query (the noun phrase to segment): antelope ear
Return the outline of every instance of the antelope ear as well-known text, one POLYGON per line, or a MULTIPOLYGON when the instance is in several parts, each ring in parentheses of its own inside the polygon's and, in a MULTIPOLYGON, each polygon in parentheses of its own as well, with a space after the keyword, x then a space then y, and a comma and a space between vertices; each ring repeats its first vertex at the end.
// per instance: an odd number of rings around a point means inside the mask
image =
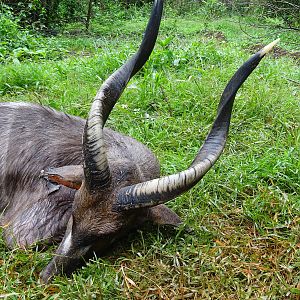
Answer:
POLYGON ((159 225, 170 225, 176 227, 180 226, 183 223, 180 217, 174 212, 166 206, 163 204, 161 204, 148 209, 147 208, 146 214, 144 217, 145 222, 147 220, 159 225))
POLYGON ((46 180, 61 185, 77 190, 80 189, 82 182, 84 178, 84 174, 82 165, 69 165, 71 166, 67 166, 56 168, 50 168, 46 170, 42 170, 40 176, 46 180))

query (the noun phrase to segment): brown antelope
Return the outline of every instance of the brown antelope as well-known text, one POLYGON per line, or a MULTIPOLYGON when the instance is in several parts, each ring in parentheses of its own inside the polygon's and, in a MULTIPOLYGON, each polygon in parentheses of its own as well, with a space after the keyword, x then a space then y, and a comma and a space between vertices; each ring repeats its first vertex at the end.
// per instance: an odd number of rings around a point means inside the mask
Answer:
POLYGON ((134 139, 104 127, 108 117, 131 77, 141 69, 151 53, 155 44, 160 24, 163 4, 163 0, 155 0, 151 16, 138 52, 107 79, 100 88, 92 104, 87 120, 65 114, 42 106, 23 103, 1 103, 0 108, 1 145, 0 152, 0 182, 1 186, 0 207, 2 214, 0 220, 5 241, 9 247, 27 247, 38 242, 60 242, 55 256, 41 274, 41 278, 45 283, 55 274, 72 272, 80 259, 96 251, 107 249, 111 243, 148 220, 158 224, 168 224, 176 226, 182 223, 181 219, 163 204, 193 187, 213 165, 222 153, 228 132, 234 98, 239 88, 277 41, 270 44, 258 52, 242 65, 230 80, 222 95, 214 123, 203 145, 188 169, 173 175, 161 177, 159 163, 151 151, 145 146, 134 139))

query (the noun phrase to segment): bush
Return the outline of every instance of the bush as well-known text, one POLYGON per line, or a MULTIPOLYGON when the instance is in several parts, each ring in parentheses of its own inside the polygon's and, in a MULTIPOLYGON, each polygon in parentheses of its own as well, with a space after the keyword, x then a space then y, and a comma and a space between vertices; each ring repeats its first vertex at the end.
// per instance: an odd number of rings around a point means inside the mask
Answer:
POLYGON ((80 20, 85 17, 87 9, 88 0, 84 1, 78 0, 31 0, 23 1, 9 0, 5 2, 11 9, 14 15, 18 16, 20 25, 23 27, 27 27, 29 26, 36 30, 40 30, 44 31, 55 26, 60 25, 65 22, 76 21, 80 20))
POLYGON ((49 40, 46 44, 43 38, 37 35, 32 34, 29 30, 24 29, 19 25, 20 20, 13 15, 11 8, 5 5, 1 5, 0 8, 0 62, 7 60, 12 60, 16 63, 26 58, 34 59, 38 59, 50 57, 54 58, 61 54, 64 50, 56 46, 52 48, 50 43, 49 45, 49 40))
POLYGON ((279 26, 287 25, 291 27, 296 27, 293 29, 299 29, 300 23, 299 14, 300 7, 299 0, 289 0, 285 1, 269 0, 247 0, 243 1, 233 0, 222 0, 222 1, 229 11, 237 11, 240 13, 251 13, 255 12, 260 15, 265 19, 272 18, 276 20, 276 24, 273 24, 279 26))

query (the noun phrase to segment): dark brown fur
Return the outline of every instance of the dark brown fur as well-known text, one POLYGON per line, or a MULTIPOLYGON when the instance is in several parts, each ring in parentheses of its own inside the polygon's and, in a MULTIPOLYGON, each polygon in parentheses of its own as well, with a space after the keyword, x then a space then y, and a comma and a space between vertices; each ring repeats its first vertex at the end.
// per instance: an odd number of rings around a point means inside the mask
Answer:
MULTIPOLYGON (((19 246, 24 247, 40 241, 60 241, 66 230, 67 223, 73 210, 73 218, 82 228, 78 231, 84 235, 91 234, 95 231, 100 232, 100 228, 105 227, 106 233, 110 232, 110 227, 118 227, 118 232, 123 226, 126 230, 139 224, 141 212, 131 213, 123 213, 124 219, 120 213, 111 212, 112 199, 116 189, 124 186, 151 179, 159 176, 159 164, 151 151, 142 144, 131 138, 120 134, 110 129, 105 129, 105 137, 109 162, 112 173, 113 183, 108 190, 102 191, 94 197, 84 192, 84 183, 80 192, 75 195, 76 191, 67 187, 53 183, 40 176, 41 171, 53 168, 82 164, 82 134, 85 122, 83 119, 58 112, 49 108, 31 104, 19 103, 0 103, 0 137, 2 144, 0 150, 0 183, 1 187, 0 200, 0 208, 2 212, 0 223, 4 228, 4 237, 9 247, 19 246), (79 222, 80 218, 85 222, 79 222)), ((165 223, 159 221, 160 217, 147 210, 145 218, 157 219, 158 223, 165 223)), ((169 223, 179 223, 177 218, 169 223)))

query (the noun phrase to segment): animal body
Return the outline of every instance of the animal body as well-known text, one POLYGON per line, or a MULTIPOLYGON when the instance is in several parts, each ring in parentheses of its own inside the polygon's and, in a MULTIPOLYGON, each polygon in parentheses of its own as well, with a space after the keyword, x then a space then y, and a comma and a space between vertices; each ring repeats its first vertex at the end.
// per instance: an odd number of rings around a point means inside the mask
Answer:
MULTIPOLYGON (((76 189, 71 187, 69 182, 62 183, 62 178, 56 178, 57 183, 53 181, 43 179, 43 170, 51 172, 51 168, 70 166, 64 169, 68 172, 67 177, 77 173, 83 173, 82 140, 82 134, 86 120, 58 112, 52 109, 37 105, 24 103, 0 103, 0 137, 3 143, 0 149, 0 182, 1 188, 0 208, 3 213, 1 219, 1 226, 5 227, 4 236, 7 244, 11 247, 17 246, 26 247, 38 241, 52 242, 61 240, 66 229, 66 225, 70 217, 76 189)), ((129 184, 149 180, 159 176, 159 164, 150 150, 136 140, 106 128, 104 134, 108 160, 117 184, 129 184)), ((57 176, 62 175, 63 168, 57 176)), ((53 173, 54 181, 57 174, 53 173)))
POLYGON ((2 212, 0 223, 4 230, 4 239, 9 247, 19 246, 26 247, 38 242, 60 242, 56 255, 41 274, 41 278, 45 283, 53 276, 62 272, 69 273, 74 270, 80 258, 94 251, 107 249, 112 242, 148 220, 161 224, 179 225, 183 221, 163 204, 194 186, 212 166, 222 153, 228 132, 233 102, 237 91, 267 52, 271 49, 276 42, 271 43, 253 56, 237 71, 228 84, 221 98, 216 119, 204 144, 188 169, 177 174, 159 178, 159 162, 148 148, 134 139, 104 127, 110 112, 130 79, 146 62, 155 44, 161 18, 163 1, 155 0, 152 12, 142 43, 137 53, 104 82, 93 101, 87 120, 72 116, 38 105, 22 103, 0 103, 0 137, 1 141, 0 154, 0 208, 2 212))

